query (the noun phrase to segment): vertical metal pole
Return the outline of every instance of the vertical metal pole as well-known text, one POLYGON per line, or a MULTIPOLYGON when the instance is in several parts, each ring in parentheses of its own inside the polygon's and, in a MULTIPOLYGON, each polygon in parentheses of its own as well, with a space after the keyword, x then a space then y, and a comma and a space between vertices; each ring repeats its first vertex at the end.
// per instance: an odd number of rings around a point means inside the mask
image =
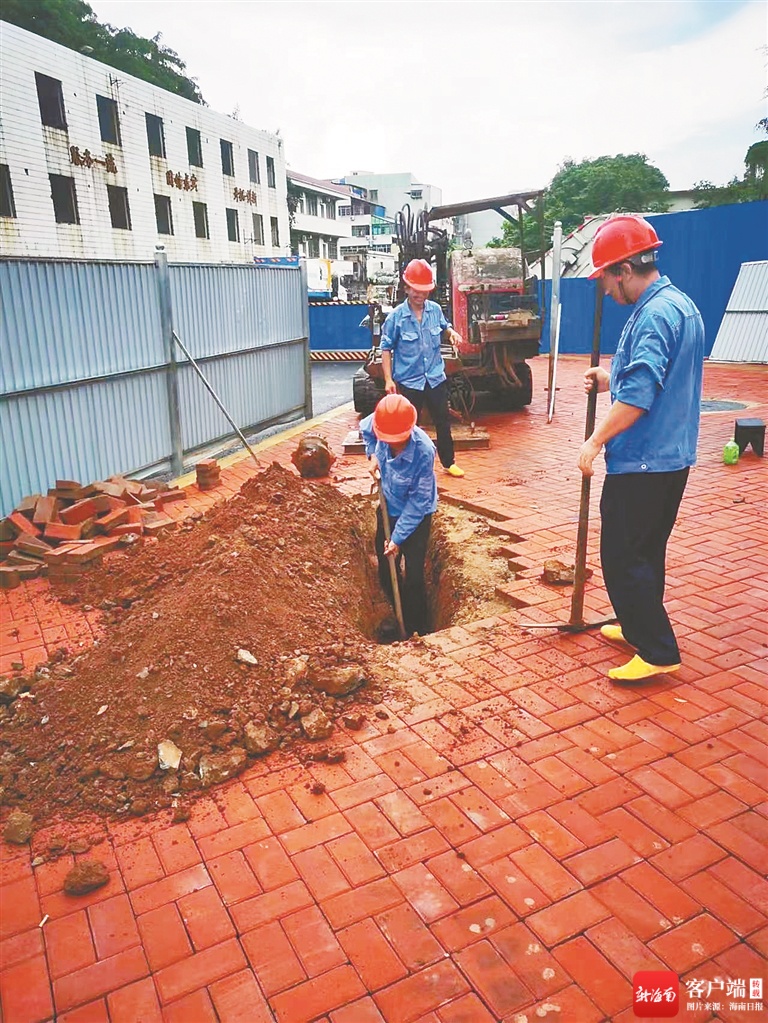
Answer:
POLYGON ((310 420, 313 416, 312 384, 309 330, 308 279, 308 275, 306 258, 300 257, 300 277, 302 312, 302 328, 304 343, 304 413, 305 419, 310 420))
POLYGON ((157 271, 158 296, 166 366, 166 378, 171 444, 171 471, 176 476, 181 475, 183 468, 183 448, 181 428, 178 370, 173 334, 172 304, 167 256, 163 246, 157 246, 155 260, 157 271))
POLYGON ((545 231, 544 208, 544 195, 540 194, 538 200, 538 215, 540 242, 541 294, 542 294, 541 307, 541 320, 543 324, 546 312, 546 291, 545 287, 546 279, 545 248, 545 231))
MULTIPOLYGON (((583 613, 589 514, 590 488, 591 477, 582 477, 581 495, 576 546, 574 584, 569 625, 581 627, 584 623, 583 613)), ((602 313, 604 293, 601 280, 597 278, 596 283, 593 337, 590 365, 593 368, 599 366, 602 313)), ((585 432, 585 440, 591 436, 595 428, 597 396, 597 386, 594 385, 588 396, 585 432)))
POLYGON ((549 351, 548 386, 548 391, 550 414, 550 422, 554 411, 554 387, 556 351, 556 337, 558 326, 558 322, 560 286, 560 271, 562 232, 562 225, 560 221, 556 221, 554 225, 552 251, 552 287, 551 294, 549 332, 550 336, 549 351))

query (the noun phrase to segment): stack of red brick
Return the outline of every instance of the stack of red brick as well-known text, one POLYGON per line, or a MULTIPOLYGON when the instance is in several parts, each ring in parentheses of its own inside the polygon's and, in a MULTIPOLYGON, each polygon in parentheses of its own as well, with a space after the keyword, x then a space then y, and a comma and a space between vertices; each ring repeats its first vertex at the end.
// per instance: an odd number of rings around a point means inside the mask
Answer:
POLYGON ((196 481, 199 488, 204 491, 215 489, 218 485, 220 481, 220 468, 218 462, 214 459, 204 459, 196 464, 196 481))
POLYGON ((13 589, 22 581, 46 573, 52 581, 73 581, 85 570, 100 562, 104 554, 119 544, 124 535, 158 534, 162 529, 175 527, 175 521, 162 510, 167 502, 186 499, 185 490, 160 483, 136 481, 115 476, 84 486, 75 481, 57 480, 46 496, 32 495, 23 499, 12 513, 0 522, 0 588, 13 589))

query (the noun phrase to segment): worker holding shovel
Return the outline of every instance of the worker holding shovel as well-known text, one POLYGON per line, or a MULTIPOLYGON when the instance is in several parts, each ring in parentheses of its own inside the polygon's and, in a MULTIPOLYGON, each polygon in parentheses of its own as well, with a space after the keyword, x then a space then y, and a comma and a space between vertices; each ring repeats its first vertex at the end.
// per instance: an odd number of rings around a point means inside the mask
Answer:
POLYGON ((427 434, 416 425, 417 409, 401 394, 389 394, 380 400, 373 414, 360 421, 360 430, 370 462, 370 472, 380 483, 381 502, 377 514, 377 530, 375 542, 381 584, 390 599, 396 601, 398 583, 394 560, 402 554, 405 564, 405 577, 402 587, 402 614, 406 635, 425 634, 428 628, 428 620, 425 578, 425 561, 433 514, 437 507, 437 491, 434 467, 436 449, 427 434))
POLYGON ((578 464, 584 477, 593 475, 593 461, 605 445, 606 475, 601 498, 601 560, 605 585, 620 625, 603 625, 602 635, 638 651, 627 663, 607 673, 617 683, 633 683, 680 668, 680 652, 664 604, 666 546, 676 519, 691 466, 695 464, 700 412, 704 351, 704 329, 701 315, 692 301, 656 269, 657 250, 662 244, 652 226, 640 217, 618 216, 603 223, 594 238, 592 260, 606 295, 633 310, 620 336, 609 374, 598 366, 585 372, 585 390, 611 391, 612 408, 580 448, 578 464))

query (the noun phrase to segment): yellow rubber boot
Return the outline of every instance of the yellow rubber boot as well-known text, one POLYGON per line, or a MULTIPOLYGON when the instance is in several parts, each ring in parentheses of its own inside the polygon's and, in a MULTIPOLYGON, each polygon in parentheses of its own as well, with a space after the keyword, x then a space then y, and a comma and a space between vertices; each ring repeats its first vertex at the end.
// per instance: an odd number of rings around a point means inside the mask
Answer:
POLYGON ((610 669, 608 673, 609 677, 614 680, 628 682, 641 681, 654 676, 671 673, 679 669, 682 664, 656 666, 644 661, 639 655, 635 655, 631 660, 621 667, 610 669))
POLYGON ((449 475, 453 477, 458 478, 464 477, 465 473, 462 469, 458 467, 456 463, 453 463, 450 467, 445 468, 445 472, 449 475))
POLYGON ((601 635, 608 640, 615 642, 622 642, 631 646, 625 638, 621 626, 617 624, 610 624, 601 626, 600 631, 601 635))

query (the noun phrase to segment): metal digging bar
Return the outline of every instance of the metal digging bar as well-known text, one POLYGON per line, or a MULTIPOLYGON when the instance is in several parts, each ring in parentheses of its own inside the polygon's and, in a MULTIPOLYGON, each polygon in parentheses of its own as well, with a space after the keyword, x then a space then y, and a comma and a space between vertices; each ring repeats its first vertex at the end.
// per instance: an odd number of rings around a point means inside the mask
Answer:
MULTIPOLYGON (((617 621, 614 617, 586 624, 583 617, 584 595, 586 576, 586 565, 591 477, 583 476, 582 481, 576 548, 574 582, 570 617, 568 623, 520 623, 520 627, 531 630, 538 629, 555 629, 561 632, 577 633, 617 621)), ((600 365, 600 341, 604 292, 599 278, 596 283, 594 323, 590 367, 594 368, 600 365)), ((595 382, 588 396, 585 435, 585 441, 593 433, 596 419, 597 387, 595 382)))
POLYGON ((202 371, 188 350, 175 331, 173 331, 172 336, 174 341, 180 348, 190 363, 205 387, 211 395, 221 411, 235 431, 245 447, 252 457, 257 467, 261 468, 261 464, 254 451, 248 443, 245 437, 206 378, 202 371))
MULTIPOLYGON (((403 640, 407 638, 404 622, 399 584, 396 561, 395 557, 387 557, 390 569, 395 609, 400 635, 403 640)), ((379 504, 381 508, 385 541, 389 542, 391 538, 390 522, 387 503, 382 484, 379 479, 378 488, 379 504)))

